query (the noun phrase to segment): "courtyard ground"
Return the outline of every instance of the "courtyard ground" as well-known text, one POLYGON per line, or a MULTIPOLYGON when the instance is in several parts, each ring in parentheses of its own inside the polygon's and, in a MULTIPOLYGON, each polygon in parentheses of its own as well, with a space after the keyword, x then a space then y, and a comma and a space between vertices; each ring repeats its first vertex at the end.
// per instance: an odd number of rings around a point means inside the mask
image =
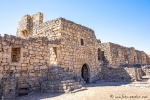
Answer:
POLYGON ((86 89, 88 90, 80 91, 75 93, 61 94, 51 94, 45 93, 30 95, 20 97, 19 96, 17 100, 150 100, 150 76, 144 76, 142 80, 142 81, 135 82, 129 83, 125 83, 103 82, 98 82, 91 84, 86 84, 84 87, 88 88, 86 89))

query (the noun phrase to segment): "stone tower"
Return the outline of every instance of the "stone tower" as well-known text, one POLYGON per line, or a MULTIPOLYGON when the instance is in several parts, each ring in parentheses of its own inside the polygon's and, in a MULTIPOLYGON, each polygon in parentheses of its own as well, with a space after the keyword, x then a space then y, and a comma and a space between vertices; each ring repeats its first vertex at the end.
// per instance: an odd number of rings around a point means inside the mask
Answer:
POLYGON ((30 15, 26 15, 22 17, 20 23, 19 21, 18 26, 16 34, 17 37, 25 38, 25 39, 31 36, 32 36, 33 32, 33 29, 37 26, 43 23, 43 14, 39 12, 31 16, 30 15))
POLYGON ((39 13, 37 13, 33 15, 32 14, 32 18, 33 26, 42 24, 43 22, 43 13, 37 12, 39 13))

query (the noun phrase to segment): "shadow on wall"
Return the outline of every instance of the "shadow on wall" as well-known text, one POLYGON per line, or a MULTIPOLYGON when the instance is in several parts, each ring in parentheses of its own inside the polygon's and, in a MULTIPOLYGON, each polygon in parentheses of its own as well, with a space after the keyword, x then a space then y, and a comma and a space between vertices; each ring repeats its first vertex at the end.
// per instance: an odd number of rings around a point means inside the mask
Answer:
POLYGON ((127 82, 136 81, 142 78, 142 71, 140 65, 139 66, 135 65, 130 65, 126 64, 128 65, 124 65, 117 67, 119 68, 107 67, 107 65, 104 65, 102 68, 102 72, 103 76, 102 79, 107 82, 127 82))
POLYGON ((128 84, 134 81, 141 81, 141 79, 145 81, 145 82, 149 79, 142 78, 142 72, 141 65, 130 65, 128 64, 119 66, 118 68, 108 67, 105 63, 102 68, 102 76, 100 80, 93 82, 97 84, 86 85, 84 86, 89 87, 105 86, 120 86, 126 84, 128 84))
MULTIPOLYGON (((82 86, 87 87, 98 87, 103 86, 101 87, 108 86, 120 86, 130 84, 132 82, 107 82, 101 81, 97 81, 93 83, 96 83, 94 84, 85 84, 82 86)), ((150 78, 143 78, 138 82, 147 82, 149 79, 150 78)))

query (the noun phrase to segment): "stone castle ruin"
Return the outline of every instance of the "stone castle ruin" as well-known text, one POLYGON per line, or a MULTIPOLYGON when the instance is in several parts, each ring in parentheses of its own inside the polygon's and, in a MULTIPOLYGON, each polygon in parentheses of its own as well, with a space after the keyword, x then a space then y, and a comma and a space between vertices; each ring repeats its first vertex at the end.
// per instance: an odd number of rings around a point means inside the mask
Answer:
POLYGON ((18 24, 16 36, 6 35, 6 33, 4 37, 0 36, 0 97, 4 100, 15 100, 19 96, 31 94, 38 92, 47 93, 64 93, 72 91, 78 89, 82 88, 82 83, 90 83, 99 80, 118 82, 119 81, 135 81, 140 79, 144 75, 150 74, 149 66, 150 62, 149 56, 143 51, 139 51, 132 47, 130 48, 124 47, 120 45, 108 42, 109 43, 101 43, 101 41, 97 39, 93 30, 84 26, 80 25, 68 20, 61 18, 56 19, 48 21, 43 23, 43 14, 39 12, 39 13, 32 15, 33 16, 27 15, 23 16, 18 24))

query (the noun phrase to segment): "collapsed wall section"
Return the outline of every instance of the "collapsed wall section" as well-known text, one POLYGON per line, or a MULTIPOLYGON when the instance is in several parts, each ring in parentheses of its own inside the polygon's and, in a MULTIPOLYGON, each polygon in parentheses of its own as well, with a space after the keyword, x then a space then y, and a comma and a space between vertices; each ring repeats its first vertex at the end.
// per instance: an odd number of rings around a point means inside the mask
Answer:
POLYGON ((34 14, 33 16, 28 15, 24 16, 18 24, 17 32, 16 33, 17 37, 24 38, 22 39, 27 39, 31 37, 32 38, 42 37, 46 37, 50 40, 56 40, 60 39, 61 33, 59 31, 61 24, 61 19, 63 18, 58 18, 53 20, 47 21, 43 23, 43 14, 41 13, 36 13, 38 14, 34 14))

